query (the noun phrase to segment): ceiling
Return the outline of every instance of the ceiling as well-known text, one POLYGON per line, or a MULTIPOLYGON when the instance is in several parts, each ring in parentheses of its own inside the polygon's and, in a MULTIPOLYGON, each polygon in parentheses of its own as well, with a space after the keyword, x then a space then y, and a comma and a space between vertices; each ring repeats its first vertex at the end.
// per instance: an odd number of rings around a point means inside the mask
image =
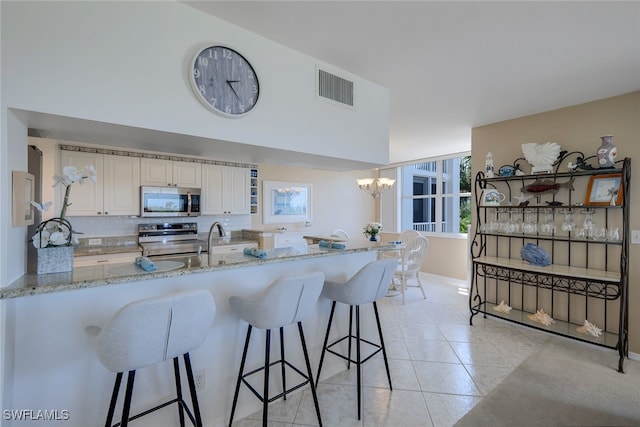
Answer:
POLYGON ((470 150, 472 128, 487 124, 640 90, 640 1, 567 2, 417 1, 183 1, 188 5, 276 42, 388 88, 390 92, 390 161, 394 163, 470 150))

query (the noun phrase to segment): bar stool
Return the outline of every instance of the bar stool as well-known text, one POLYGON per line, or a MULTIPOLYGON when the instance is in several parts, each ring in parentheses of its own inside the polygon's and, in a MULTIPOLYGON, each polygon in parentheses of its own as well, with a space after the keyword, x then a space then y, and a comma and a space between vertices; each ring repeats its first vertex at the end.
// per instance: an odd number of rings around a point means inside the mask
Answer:
POLYGON ((212 324, 215 314, 215 305, 211 293, 205 290, 175 293, 136 301, 122 307, 102 329, 96 326, 89 326, 85 328, 88 334, 96 337, 95 346, 99 360, 107 369, 117 373, 111 399, 105 426, 111 427, 123 373, 129 372, 120 423, 116 424, 125 427, 131 421, 174 403, 178 404, 180 426, 184 427, 184 414, 185 410, 194 426, 203 426, 198 403, 189 352, 201 345, 206 337, 212 324), (176 398, 133 416, 129 416, 136 369, 164 362, 173 359, 176 388, 176 398), (182 397, 180 376, 179 356, 183 356, 191 396, 193 414, 182 397))
POLYGON ((347 369, 353 362, 357 367, 357 383, 358 419, 361 420, 361 394, 362 390, 361 365, 363 364, 380 351, 382 351, 390 389, 392 390, 391 378, 389 368, 376 301, 385 296, 398 263, 397 259, 388 259, 371 262, 358 271, 351 279, 344 283, 325 281, 322 296, 333 301, 330 314, 322 351, 316 380, 319 381, 325 352, 331 353, 347 361, 347 369), (337 302, 349 305, 349 334, 328 345, 330 330, 337 302), (360 306, 372 302, 379 335, 380 343, 378 344, 360 337, 360 306), (348 356, 338 353, 330 348, 345 340, 348 340, 348 356), (363 359, 361 355, 361 342, 365 342, 376 349, 371 354, 363 359), (355 305, 356 329, 356 336, 352 335, 353 308, 355 305), (351 358, 352 339, 355 339, 356 347, 356 361, 351 358))
POLYGON ((319 425, 322 426, 318 402, 301 321, 310 313, 317 302, 323 287, 324 275, 321 271, 309 274, 279 279, 259 295, 252 298, 246 298, 238 296, 231 296, 228 301, 232 310, 236 315, 249 324, 243 351, 233 402, 229 426, 231 427, 234 416, 241 382, 245 384, 263 404, 263 426, 267 427, 268 404, 282 397, 286 400, 287 394, 309 383, 312 393, 319 425), (298 329, 307 370, 306 374, 285 360, 283 327, 297 322, 298 329), (264 366, 246 373, 244 371, 247 352, 253 327, 266 330, 265 353, 264 366), (269 397, 269 371, 270 367, 277 364, 281 365, 283 392, 274 397, 269 397), (279 328, 280 336, 280 351, 281 359, 270 363, 270 346, 271 330, 275 328, 279 328), (264 370, 264 377, 263 396, 253 388, 245 378, 264 370), (290 367, 305 380, 299 384, 288 389, 286 383, 285 366, 290 367))

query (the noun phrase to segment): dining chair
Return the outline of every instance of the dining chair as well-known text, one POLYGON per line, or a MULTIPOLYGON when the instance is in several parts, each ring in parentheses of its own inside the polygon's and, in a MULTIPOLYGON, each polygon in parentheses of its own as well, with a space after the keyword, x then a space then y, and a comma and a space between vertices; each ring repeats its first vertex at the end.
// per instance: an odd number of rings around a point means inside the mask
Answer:
POLYGON ((419 287, 425 300, 426 294, 419 274, 422 266, 427 257, 429 246, 429 242, 427 238, 421 235, 414 238, 404 245, 402 252, 401 261, 394 274, 392 281, 395 287, 397 281, 399 281, 400 289, 402 296, 402 303, 405 304, 405 291, 408 286, 419 287), (419 285, 408 285, 408 280, 415 279, 419 285))

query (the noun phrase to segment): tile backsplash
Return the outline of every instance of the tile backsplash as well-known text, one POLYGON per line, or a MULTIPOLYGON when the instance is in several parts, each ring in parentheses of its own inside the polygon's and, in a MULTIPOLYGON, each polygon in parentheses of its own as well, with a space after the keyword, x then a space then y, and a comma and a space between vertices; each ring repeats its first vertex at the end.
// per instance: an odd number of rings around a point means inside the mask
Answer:
POLYGON ((170 218, 149 218, 127 217, 68 217, 67 219, 71 222, 74 231, 81 233, 78 238, 86 239, 92 237, 129 236, 137 236, 138 230, 138 224, 169 222, 175 223, 182 222, 198 222, 198 233, 206 233, 213 222, 219 221, 228 232, 251 228, 251 217, 248 213, 247 215, 210 215, 193 218, 184 217, 170 218))

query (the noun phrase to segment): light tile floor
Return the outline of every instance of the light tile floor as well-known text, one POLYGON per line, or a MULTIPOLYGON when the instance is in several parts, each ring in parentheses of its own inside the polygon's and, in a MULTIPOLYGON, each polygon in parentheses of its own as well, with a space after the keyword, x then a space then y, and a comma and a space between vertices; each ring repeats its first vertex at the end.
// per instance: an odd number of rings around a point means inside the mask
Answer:
MULTIPOLYGON (((389 388, 381 352, 363 365, 363 411, 361 420, 357 419, 355 369, 346 370, 334 376, 320 380, 317 390, 323 425, 332 427, 353 426, 404 426, 446 427, 454 424, 522 362, 528 357, 538 344, 546 340, 549 335, 492 318, 474 317, 474 326, 469 326, 468 287, 467 282, 421 273, 428 299, 423 299, 418 288, 408 288, 406 295, 406 304, 402 305, 400 296, 386 298, 378 303, 391 372, 393 392, 389 388)), ((313 426, 318 425, 309 388, 300 393, 289 396, 287 400, 271 403, 269 410, 269 426, 313 426)), ((262 412, 257 412, 233 424, 238 427, 261 426, 262 412)))

